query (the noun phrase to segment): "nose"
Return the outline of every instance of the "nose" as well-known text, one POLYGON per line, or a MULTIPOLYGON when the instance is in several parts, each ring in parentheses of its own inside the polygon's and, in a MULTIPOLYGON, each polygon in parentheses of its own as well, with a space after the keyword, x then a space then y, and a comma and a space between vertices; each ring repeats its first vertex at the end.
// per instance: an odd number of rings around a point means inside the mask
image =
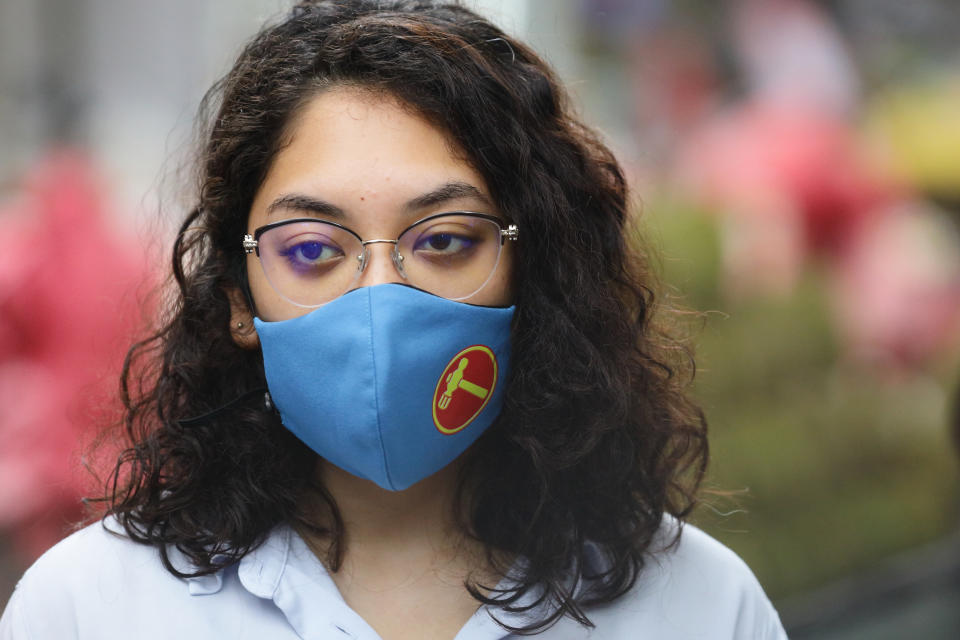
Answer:
POLYGON ((405 283, 404 277, 398 272, 393 259, 396 244, 390 241, 373 241, 364 246, 368 253, 365 268, 356 282, 355 288, 387 283, 405 283))

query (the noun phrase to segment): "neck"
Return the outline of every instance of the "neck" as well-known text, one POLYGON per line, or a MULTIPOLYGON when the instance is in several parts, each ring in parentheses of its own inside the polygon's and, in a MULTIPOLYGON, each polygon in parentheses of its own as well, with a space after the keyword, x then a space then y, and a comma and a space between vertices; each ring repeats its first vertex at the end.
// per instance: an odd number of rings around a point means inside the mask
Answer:
MULTIPOLYGON (((479 604, 463 585, 470 583, 481 589, 498 584, 500 577, 488 568, 484 546, 465 535, 457 528, 453 508, 458 470, 456 463, 403 491, 393 492, 382 489, 371 482, 357 478, 329 464, 320 463, 320 479, 338 505, 345 527, 345 541, 342 567, 330 575, 345 603, 360 615, 383 637, 401 638, 452 637, 476 611, 479 604)), ((305 538, 322 560, 328 541, 305 538)))
POLYGON ((456 533, 453 512, 457 465, 453 464, 403 491, 388 491, 370 481, 358 478, 330 464, 321 463, 319 473, 323 483, 336 501, 345 525, 349 547, 392 547, 403 540, 409 543, 421 541, 438 542, 463 537, 456 533))
MULTIPOLYGON (((388 491, 370 481, 358 478, 330 464, 321 462, 318 471, 321 480, 337 504, 345 529, 343 565, 332 577, 342 590, 358 580, 374 588, 385 588, 405 582, 425 572, 448 575, 459 582, 474 570, 483 571, 486 565, 483 546, 462 533, 456 523, 453 510, 458 467, 455 463, 403 491, 388 491)), ((320 558, 325 558, 328 541, 309 537, 306 542, 320 558)))

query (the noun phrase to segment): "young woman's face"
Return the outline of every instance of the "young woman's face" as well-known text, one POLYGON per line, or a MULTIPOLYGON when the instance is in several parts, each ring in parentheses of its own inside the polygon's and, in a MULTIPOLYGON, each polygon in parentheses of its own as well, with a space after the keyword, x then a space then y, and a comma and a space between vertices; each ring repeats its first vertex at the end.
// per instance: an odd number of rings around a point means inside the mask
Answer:
MULTIPOLYGON (((363 240, 394 239, 411 224, 433 214, 454 211, 467 211, 498 215, 485 181, 456 150, 442 132, 389 97, 358 89, 342 87, 326 91, 309 101, 297 115, 288 132, 288 142, 274 158, 267 175, 256 194, 248 217, 247 234, 266 224, 294 218, 314 218, 336 222, 356 232, 363 240)), ((255 253, 247 256, 249 281, 259 317, 273 322, 306 314, 312 309, 290 303, 271 286, 255 253)), ((511 303, 510 275, 512 271, 511 242, 503 245, 498 267, 485 286, 462 301, 485 306, 507 306, 511 303)), ((349 284, 349 288, 404 281, 391 260, 392 243, 368 244, 369 260, 363 273, 349 284)))

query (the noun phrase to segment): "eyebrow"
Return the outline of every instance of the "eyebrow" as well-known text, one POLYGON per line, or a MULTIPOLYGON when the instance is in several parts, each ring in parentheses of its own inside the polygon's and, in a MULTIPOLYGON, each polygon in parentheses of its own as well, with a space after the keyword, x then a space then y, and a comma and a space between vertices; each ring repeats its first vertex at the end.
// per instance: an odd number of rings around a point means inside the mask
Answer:
POLYGON ((300 194, 287 194, 275 199, 267 208, 266 212, 268 216, 280 209, 287 209, 312 213, 318 215, 322 215, 338 219, 342 219, 346 217, 344 210, 324 200, 300 194))
MULTIPOLYGON (((492 208, 492 202, 478 188, 468 183, 460 181, 451 181, 408 201, 404 206, 404 210, 408 212, 415 212, 442 204, 456 199, 472 198, 478 201, 488 208, 492 208)), ((342 208, 319 198, 295 193, 282 195, 273 201, 267 208, 266 212, 268 216, 280 209, 285 209, 310 213, 342 220, 348 216, 342 208)))
POLYGON ((416 197, 407 202, 404 208, 408 211, 417 211, 438 205, 452 200, 470 198, 480 201, 485 207, 492 208, 492 203, 478 188, 468 183, 460 181, 450 181, 431 191, 416 197))

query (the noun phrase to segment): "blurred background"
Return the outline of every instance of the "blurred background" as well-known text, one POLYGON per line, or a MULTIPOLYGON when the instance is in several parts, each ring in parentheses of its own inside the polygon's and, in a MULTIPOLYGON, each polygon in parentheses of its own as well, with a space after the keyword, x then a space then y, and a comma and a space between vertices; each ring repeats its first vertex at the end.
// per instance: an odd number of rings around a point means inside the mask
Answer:
MULTIPOLYGON (((601 131, 630 174, 639 226, 657 252, 671 302, 688 310, 699 353, 695 392, 712 425, 712 463, 705 500, 693 521, 737 551, 751 566, 778 607, 792 638, 955 638, 960 636, 960 43, 960 4, 952 0, 674 0, 477 0, 470 3, 537 48, 560 71, 585 119, 601 131)), ((259 25, 289 5, 278 0, 127 0, 1 0, 0 13, 0 215, 5 241, 0 257, 0 607, 5 603, 20 573, 82 515, 79 498, 91 489, 83 454, 102 426, 115 418, 116 379, 125 348, 155 311, 149 292, 163 277, 169 242, 193 186, 187 176, 193 117, 200 98, 259 25)))

